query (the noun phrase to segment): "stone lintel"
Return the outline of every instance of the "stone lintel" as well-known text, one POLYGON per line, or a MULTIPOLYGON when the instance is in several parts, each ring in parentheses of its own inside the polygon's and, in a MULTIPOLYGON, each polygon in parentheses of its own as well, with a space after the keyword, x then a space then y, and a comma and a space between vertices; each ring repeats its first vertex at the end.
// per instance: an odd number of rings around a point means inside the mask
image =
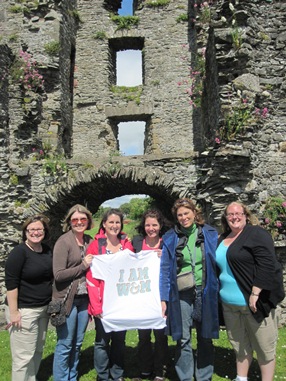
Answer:
POLYGON ((118 106, 106 106, 105 109, 105 113, 107 118, 115 118, 118 120, 122 120, 126 121, 126 119, 131 120, 138 120, 138 117, 146 117, 144 118, 151 116, 153 113, 153 105, 150 103, 146 103, 143 105, 138 105, 134 102, 130 102, 126 105, 118 106))

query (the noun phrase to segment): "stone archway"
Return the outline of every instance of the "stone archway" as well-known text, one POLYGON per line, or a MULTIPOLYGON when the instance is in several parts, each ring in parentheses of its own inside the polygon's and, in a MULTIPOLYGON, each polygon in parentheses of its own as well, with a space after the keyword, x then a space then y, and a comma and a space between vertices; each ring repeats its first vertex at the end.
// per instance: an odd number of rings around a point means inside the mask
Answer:
POLYGON ((179 197, 186 194, 179 191, 176 185, 172 174, 167 174, 159 169, 155 171, 150 169, 133 167, 120 169, 116 174, 112 174, 107 170, 79 170, 73 174, 73 177, 64 181, 56 186, 52 185, 45 187, 45 193, 38 195, 34 198, 30 208, 26 210, 26 215, 30 215, 34 213, 45 213, 50 219, 52 243, 62 234, 61 222, 70 207, 77 203, 85 205, 92 213, 96 212, 101 204, 106 200, 130 194, 145 194, 155 199, 163 214, 170 219, 171 215, 170 211, 174 200, 179 197))

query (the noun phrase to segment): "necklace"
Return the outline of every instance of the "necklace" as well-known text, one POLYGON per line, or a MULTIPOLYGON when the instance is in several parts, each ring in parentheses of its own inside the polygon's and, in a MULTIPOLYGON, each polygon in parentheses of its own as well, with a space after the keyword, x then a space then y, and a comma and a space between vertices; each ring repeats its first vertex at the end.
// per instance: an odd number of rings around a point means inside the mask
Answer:
POLYGON ((40 247, 37 249, 39 250, 37 250, 30 245, 26 240, 25 243, 28 247, 29 248, 33 251, 38 253, 42 253, 42 249, 43 250, 41 245, 40 243, 40 247))

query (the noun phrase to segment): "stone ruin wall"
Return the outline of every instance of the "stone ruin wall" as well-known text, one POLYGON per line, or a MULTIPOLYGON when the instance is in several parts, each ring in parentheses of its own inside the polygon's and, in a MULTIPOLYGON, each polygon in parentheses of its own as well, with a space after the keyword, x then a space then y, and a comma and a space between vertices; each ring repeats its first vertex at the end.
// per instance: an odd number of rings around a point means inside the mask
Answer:
MULTIPOLYGON (((286 197, 286 173, 285 166, 286 144, 285 132, 286 84, 285 76, 286 6, 283 1, 241 0, 234 5, 236 22, 242 32, 242 44, 238 50, 233 47, 231 20, 233 16, 227 0, 213 1, 211 27, 192 20, 197 16, 193 0, 171 0, 167 7, 149 8, 143 0, 136 1, 134 15, 139 17, 139 24, 129 29, 117 30, 117 26, 110 18, 110 11, 117 12, 121 1, 79 0, 59 1, 41 0, 37 6, 30 3, 30 13, 11 13, 10 8, 18 2, 5 0, 0 3, 0 70, 1 74, 0 99, 1 108, 0 119, 1 142, 0 221, 1 272, 0 284, 3 288, 3 269, 7 253, 19 240, 20 226, 27 215, 33 212, 44 212, 50 216, 56 238, 60 233, 60 222, 69 206, 76 202, 85 202, 94 213, 102 201, 125 194, 145 193, 162 202, 162 209, 169 209, 176 197, 189 195, 200 201, 210 222, 218 226, 220 213, 226 203, 237 198, 249 205, 254 212, 261 213, 266 200, 270 196, 286 197), (125 99, 110 91, 110 85, 115 84, 114 69, 114 53, 124 48, 144 49, 144 76, 140 104, 125 99), (213 144, 223 120, 223 111, 239 103, 242 96, 255 101, 256 107, 269 109, 268 117, 256 124, 249 125, 246 134, 227 143, 213 144), (40 69, 45 79, 45 93, 32 95, 32 101, 23 107, 23 93, 6 74, 19 48, 26 48, 41 65, 40 69), (145 155, 136 157, 114 157, 117 148, 117 122, 129 120, 146 120, 145 155), (201 107, 192 109, 184 86, 177 85, 188 78, 192 57, 191 51, 206 47, 206 70, 201 107), (43 174, 41 161, 33 159, 32 147, 41 147, 43 143, 67 157, 68 174, 48 177, 43 174), (61 47, 57 56, 47 55, 43 46, 50 41, 58 41, 61 47), (189 16, 189 22, 176 22, 177 17, 186 12, 189 16), (100 31, 107 37, 101 40, 94 37, 100 31), (18 183, 10 181, 16 176, 18 183)), ((285 269, 286 263, 285 243, 281 240, 277 245, 277 254, 285 269)))

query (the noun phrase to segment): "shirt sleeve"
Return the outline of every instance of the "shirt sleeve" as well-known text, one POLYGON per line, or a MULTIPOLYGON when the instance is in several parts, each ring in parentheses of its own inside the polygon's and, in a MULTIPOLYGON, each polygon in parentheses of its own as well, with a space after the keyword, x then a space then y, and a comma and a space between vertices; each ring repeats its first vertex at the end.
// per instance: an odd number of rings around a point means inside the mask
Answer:
POLYGON ((255 272, 254 276, 253 285, 262 289, 271 290, 273 287, 273 280, 275 276, 275 260, 276 262, 274 244, 272 238, 269 233, 262 228, 258 228, 255 232, 253 240, 252 252, 254 257, 255 265, 255 272))
POLYGON ((24 250, 24 249, 19 246, 17 246, 12 250, 8 256, 5 266, 5 284, 8 291, 18 288, 20 283, 22 270, 26 259, 26 254, 24 250))

